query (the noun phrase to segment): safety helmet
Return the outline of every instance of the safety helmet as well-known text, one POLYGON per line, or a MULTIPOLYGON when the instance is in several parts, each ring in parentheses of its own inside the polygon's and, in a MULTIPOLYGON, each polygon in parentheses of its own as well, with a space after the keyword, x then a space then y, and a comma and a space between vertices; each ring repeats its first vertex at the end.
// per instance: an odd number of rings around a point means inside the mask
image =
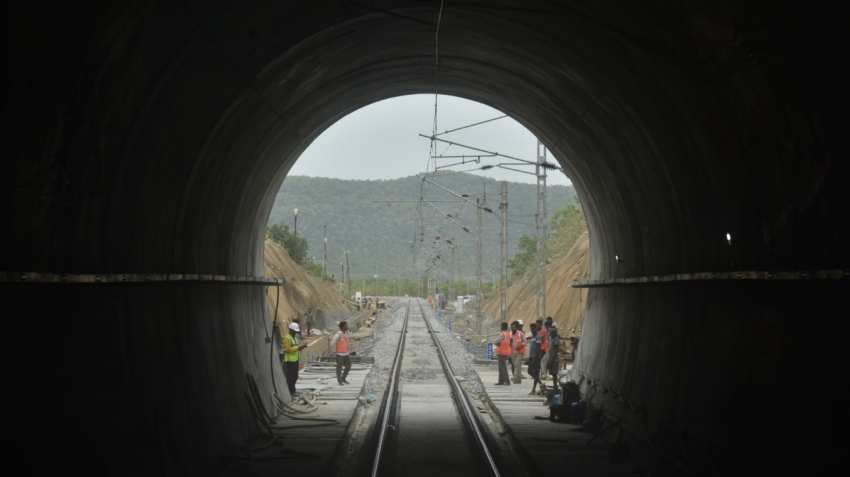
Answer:
POLYGON ((289 329, 294 331, 296 332, 300 332, 300 328, 298 324, 294 322, 289 324, 289 329))

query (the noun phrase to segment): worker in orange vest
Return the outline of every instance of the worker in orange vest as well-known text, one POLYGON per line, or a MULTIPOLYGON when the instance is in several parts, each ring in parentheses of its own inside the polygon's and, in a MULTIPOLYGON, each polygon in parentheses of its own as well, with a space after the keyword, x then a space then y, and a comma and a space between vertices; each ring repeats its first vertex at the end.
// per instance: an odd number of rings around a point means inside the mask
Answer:
POLYGON ((336 374, 339 385, 350 384, 346 379, 351 367, 351 334, 348 328, 347 322, 344 320, 339 323, 339 330, 334 335, 331 340, 330 347, 334 351, 336 358, 336 374))
POLYGON ((538 326, 538 335, 540 340, 541 346, 540 375, 541 382, 548 374, 549 367, 548 364, 550 353, 548 353, 550 345, 549 334, 549 330, 542 319, 538 319, 536 322, 538 326))
POLYGON ((502 322, 500 326, 500 332, 496 342, 497 346, 496 353, 497 351, 498 360, 499 380, 495 385, 510 385, 510 380, 508 376, 507 363, 513 352, 512 345, 512 333, 508 329, 508 325, 506 322, 502 322))
POLYGON ((524 359, 526 347, 524 332, 522 328, 524 323, 520 320, 513 322, 512 347, 513 382, 516 384, 521 384, 522 380, 522 363, 524 359))

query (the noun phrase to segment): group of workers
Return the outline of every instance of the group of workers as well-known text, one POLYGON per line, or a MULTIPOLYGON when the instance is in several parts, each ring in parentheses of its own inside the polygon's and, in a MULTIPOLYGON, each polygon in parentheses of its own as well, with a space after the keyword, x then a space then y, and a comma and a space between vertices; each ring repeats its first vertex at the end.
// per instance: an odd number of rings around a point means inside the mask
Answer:
MULTIPOLYGON (((530 324, 530 335, 527 337, 523 329, 524 324, 522 320, 517 320, 509 324, 505 322, 501 323, 499 335, 495 342, 498 359, 498 385, 521 384, 523 378, 522 371, 523 361, 528 350, 527 370, 534 382, 530 394, 544 394, 546 387, 542 381, 551 375, 554 387, 558 386, 557 380, 560 366, 559 353, 560 339, 557 327, 551 316, 530 324), (509 362, 513 376, 509 377, 508 368, 509 362)), ((288 325, 288 333, 282 337, 282 348, 281 359, 290 395, 295 397, 300 361, 300 351, 308 346, 301 342, 301 330, 297 319, 288 325)), ((351 333, 346 321, 340 321, 338 330, 330 340, 330 349, 336 357, 336 377, 339 385, 350 384, 347 380, 351 365, 352 345, 351 333)), ((578 340, 572 343, 574 351, 578 340)))
POLYGON ((528 347, 528 373, 534 381, 530 394, 543 394, 545 389, 542 380, 551 375, 553 382, 553 387, 557 387, 557 380, 560 364, 558 355, 560 340, 557 327, 550 316, 544 320, 540 319, 530 325, 530 335, 527 337, 523 329, 524 323, 520 320, 516 320, 509 325, 505 322, 501 323, 499 336, 496 340, 496 352, 498 359, 499 379, 496 385, 521 384, 523 378, 522 371, 522 364, 528 347), (508 376, 508 366, 510 362, 513 377, 508 376), (536 390, 539 383, 540 391, 536 390))
MULTIPOLYGON (((288 333, 282 336, 281 342, 282 350, 280 356, 290 396, 295 396, 300 364, 300 351, 306 348, 307 344, 302 343, 301 331, 299 320, 295 319, 288 326, 288 333)), ((347 322, 343 320, 339 324, 339 330, 331 337, 330 348, 336 356, 336 375, 339 385, 350 384, 347 379, 351 366, 351 355, 356 353, 352 351, 352 341, 347 322)))

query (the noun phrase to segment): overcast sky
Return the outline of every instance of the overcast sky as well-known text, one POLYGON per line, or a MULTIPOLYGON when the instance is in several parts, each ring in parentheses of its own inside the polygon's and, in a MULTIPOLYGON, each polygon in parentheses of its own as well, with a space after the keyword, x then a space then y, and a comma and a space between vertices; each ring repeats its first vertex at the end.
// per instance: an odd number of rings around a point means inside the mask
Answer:
MULTIPOLYGON (((387 179, 413 175, 424 171, 427 164, 430 140, 418 137, 418 133, 431 134, 434 108, 434 95, 419 94, 392 98, 371 104, 346 116, 323 132, 305 151, 291 170, 289 174, 348 179, 387 179)), ((510 117, 442 136, 445 139, 530 160, 535 160, 536 138, 531 132, 510 117)), ((499 116, 501 112, 483 104, 455 97, 440 95, 438 105, 438 132, 499 116)), ((476 173, 501 180, 534 183, 534 176, 494 168, 476 173)), ((472 152, 456 146, 442 144, 438 147, 440 154, 460 155, 472 152)), ((549 171, 548 184, 568 185, 570 181, 559 171, 549 171)), ((496 164, 495 158, 482 158, 482 164, 496 164)), ((479 166, 473 164, 452 168, 459 171, 479 166)), ((453 162, 457 159, 441 159, 441 164, 453 162)), ((531 167, 520 167, 532 173, 531 167)), ((553 163, 555 159, 550 152, 549 158, 553 163)))

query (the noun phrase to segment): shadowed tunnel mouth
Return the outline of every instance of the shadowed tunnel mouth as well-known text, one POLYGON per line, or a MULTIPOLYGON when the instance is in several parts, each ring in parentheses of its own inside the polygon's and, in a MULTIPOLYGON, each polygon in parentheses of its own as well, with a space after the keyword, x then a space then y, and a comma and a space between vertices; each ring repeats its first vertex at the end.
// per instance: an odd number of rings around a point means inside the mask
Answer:
MULTIPOLYGON (((10 76, 10 96, 18 130, 8 140, 16 170, 10 241, 3 269, 71 274, 222 274, 242 277, 263 275, 263 231, 276 193, 295 160, 322 131, 352 111, 385 98, 437 91, 492 106, 520 122, 547 145, 577 188, 592 240, 590 278, 607 286, 590 289, 578 366, 595 404, 690 468, 717 470, 711 459, 746 459, 745 469, 755 470, 773 455, 792 456, 794 469, 808 470, 800 436, 823 436, 827 454, 839 456, 830 419, 786 422, 787 402, 774 399, 787 389, 787 375, 798 375, 816 383, 832 383, 844 361, 837 333, 828 333, 842 280, 808 280, 801 272, 848 269, 846 192, 850 175, 837 152, 831 78, 832 31, 810 13, 782 5, 761 10, 729 8, 720 15, 686 5, 675 11, 653 6, 510 8, 448 3, 441 22, 439 68, 434 65, 434 8, 400 8, 388 13, 350 4, 304 8, 281 3, 264 12, 242 5, 223 12, 215 4, 174 13, 157 5, 141 13, 120 7, 99 16, 73 11, 68 22, 29 11, 10 37, 22 39, 9 60, 21 74, 10 76), (801 316, 821 319, 801 333, 794 320, 801 316), (674 277, 665 283, 626 281, 647 277, 674 277), (743 285, 735 271, 772 272, 747 278, 743 285)), ((265 406, 273 407, 264 290, 255 286, 171 282, 73 285, 13 284, 12 304, 29 310, 37 302, 41 319, 16 320, 17 336, 42 336, 46 318, 64 317, 55 349, 46 357, 17 342, 11 368, 23 394, 12 397, 22 415, 20 427, 32 465, 50 465, 38 451, 51 445, 49 415, 58 386, 70 444, 55 462, 141 474, 206 473, 258 434, 245 377, 252 375, 265 406)), ((847 391, 832 392, 822 406, 837 417, 847 391)))

